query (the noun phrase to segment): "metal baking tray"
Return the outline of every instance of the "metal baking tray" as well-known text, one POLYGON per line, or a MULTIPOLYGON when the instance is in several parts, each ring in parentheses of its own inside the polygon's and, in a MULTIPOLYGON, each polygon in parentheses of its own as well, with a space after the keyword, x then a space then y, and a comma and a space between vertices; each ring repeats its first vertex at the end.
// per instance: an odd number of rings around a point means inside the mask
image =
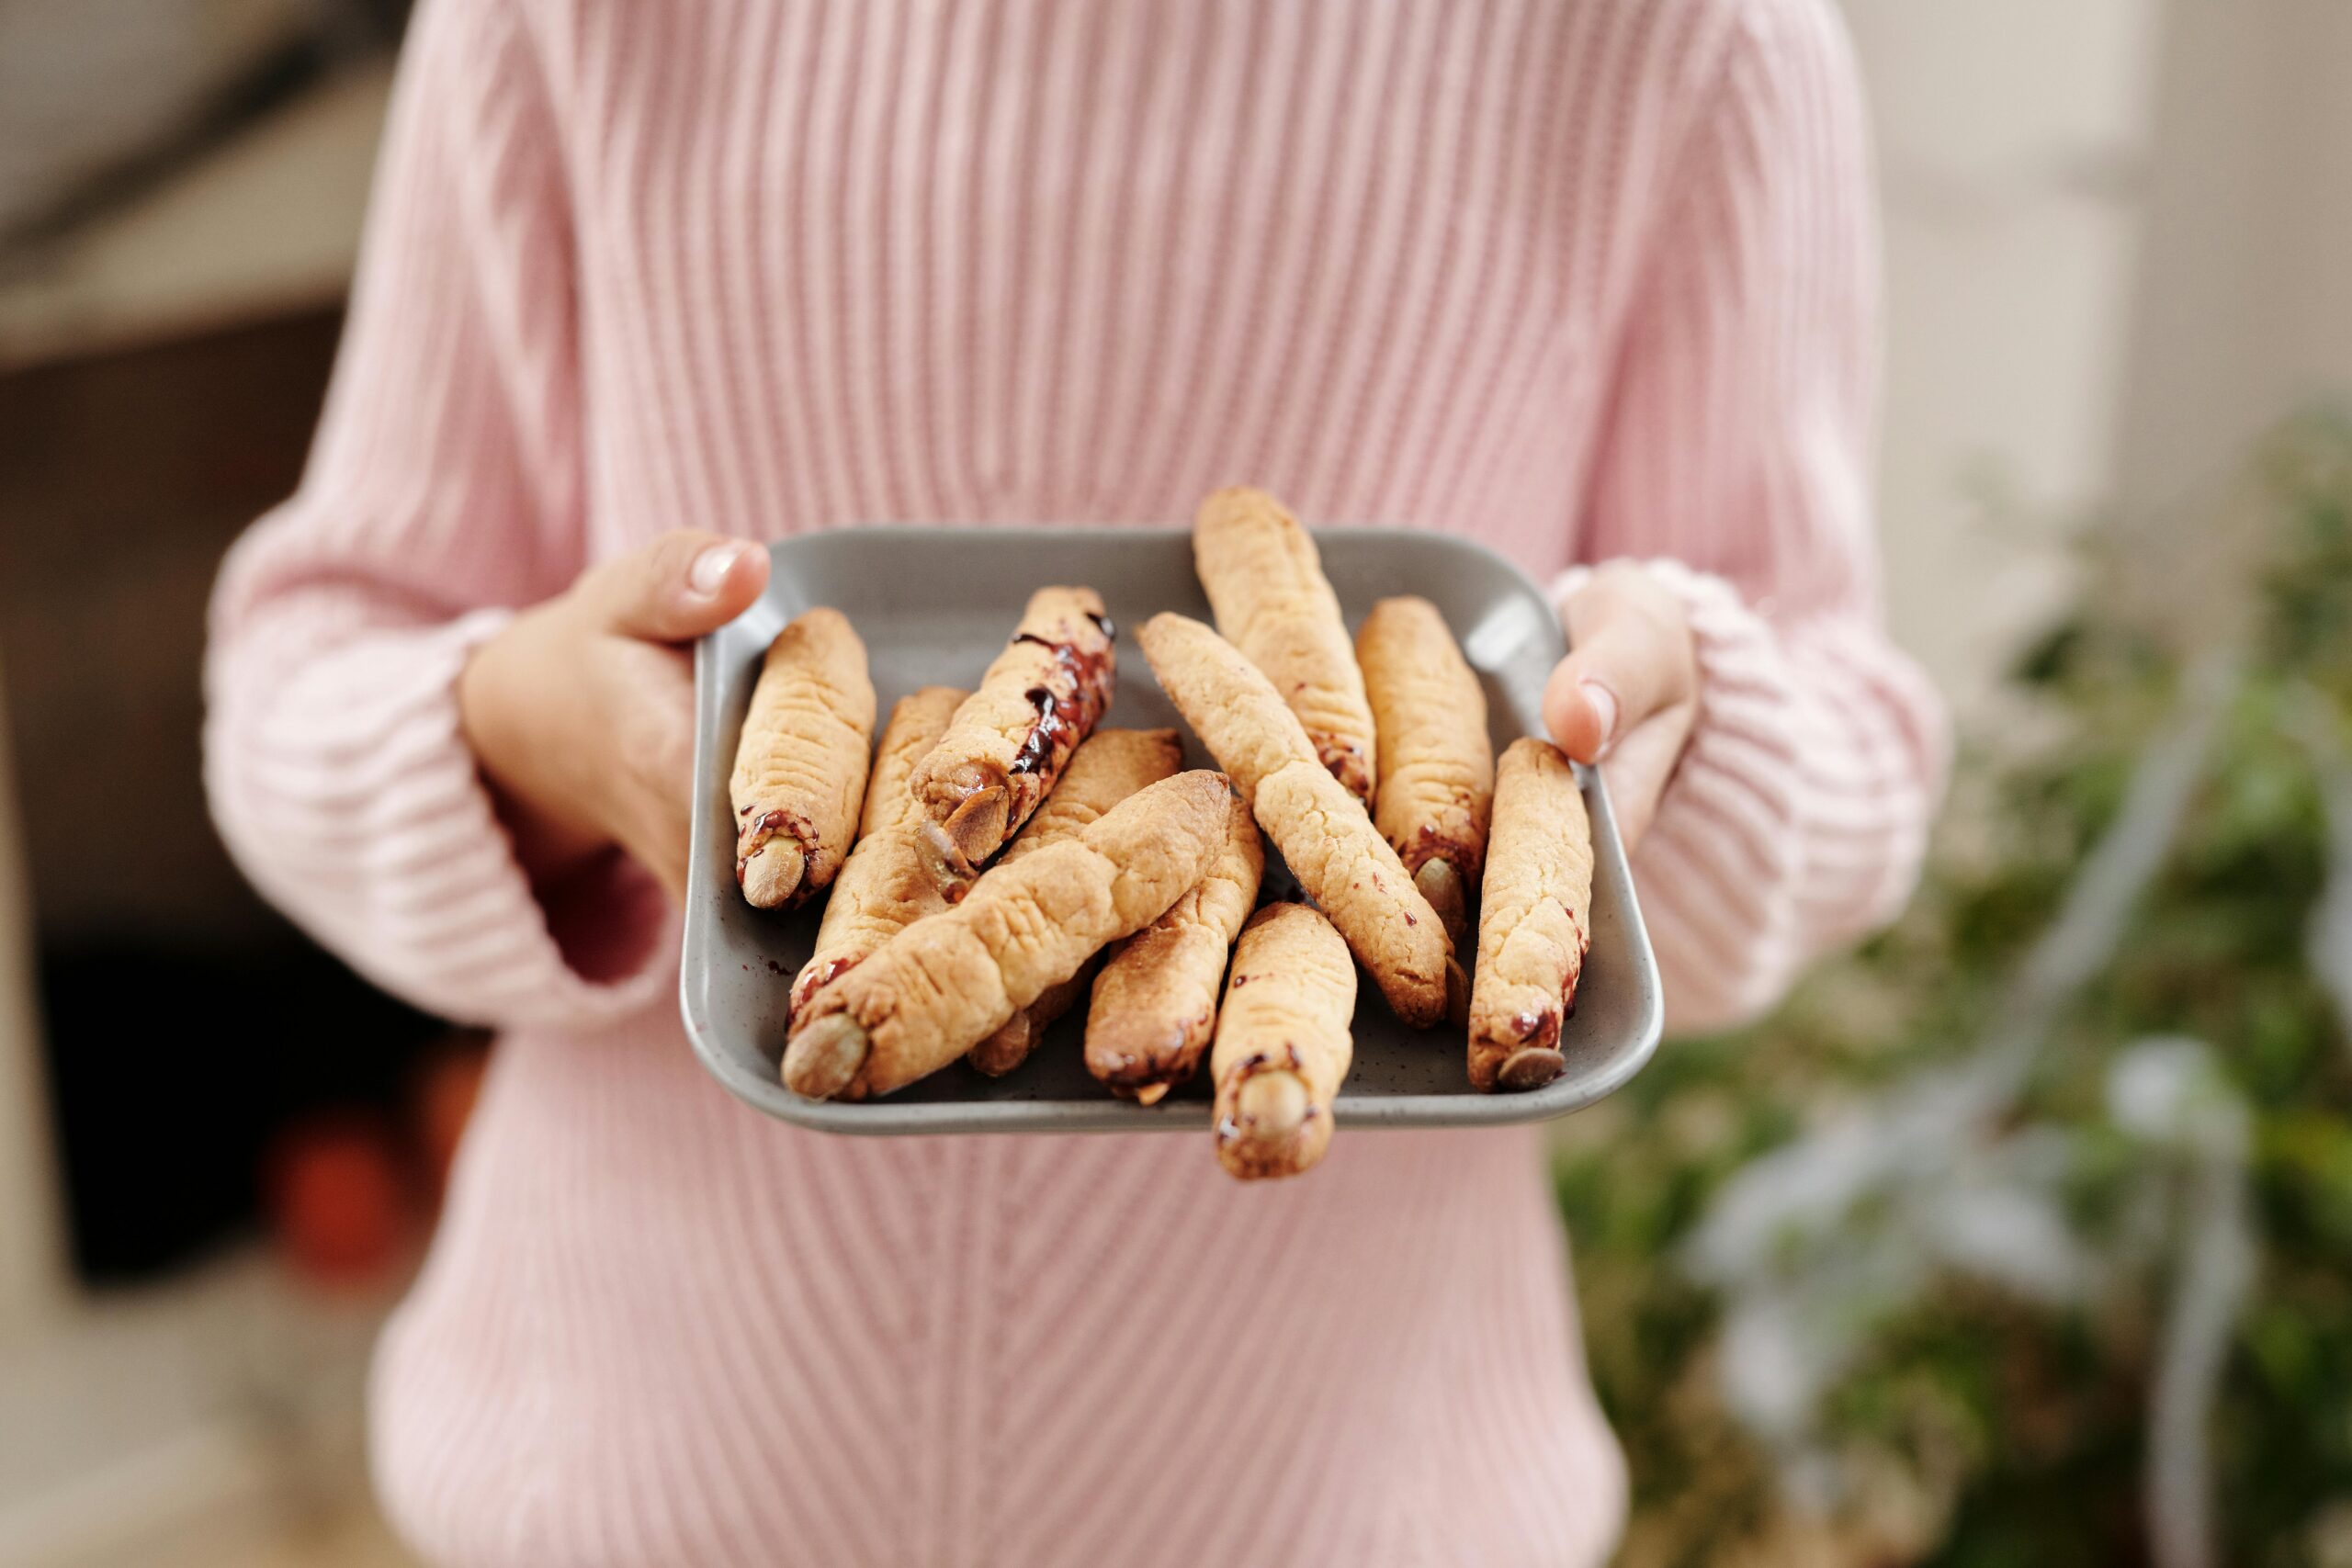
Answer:
MULTIPOLYGON (((1088 584, 1102 593, 1119 629, 1117 688, 1106 725, 1182 728, 1130 632, 1163 609, 1210 619, 1183 528, 881 525, 808 534, 773 545, 771 582, 762 601, 696 646, 695 811, 683 949, 682 1005, 687 1035, 707 1068, 736 1097, 783 1120, 827 1131, 889 1134, 1050 1131, 1199 1131, 1209 1124, 1207 1072, 1148 1109, 1114 1099, 1082 1066, 1083 1000, 1057 1023, 1027 1064, 993 1080, 960 1063, 894 1094, 861 1104, 808 1100, 785 1088, 778 1076, 789 982, 812 951, 818 908, 779 916, 749 908, 733 880, 734 822, 727 790, 739 729, 763 650, 788 619, 820 604, 847 614, 866 645, 881 715, 916 686, 941 682, 971 687, 1002 646, 1033 589, 1049 583, 1088 584)), ((1560 1117, 1628 1082, 1653 1053, 1663 1023, 1658 976, 1605 791, 1596 773, 1578 769, 1591 818, 1596 859, 1591 942, 1574 1010, 1560 1037, 1567 1071, 1540 1091, 1487 1095, 1469 1087, 1463 1032, 1448 1025, 1419 1032, 1398 1024, 1368 980, 1360 986, 1352 1067, 1336 1105, 1340 1123, 1370 1126, 1451 1126, 1520 1122, 1560 1117)), ((1566 649, 1555 616, 1537 586, 1502 557, 1476 543, 1440 534, 1382 528, 1317 529, 1321 558, 1352 626, 1382 595, 1417 592, 1439 607, 1485 684, 1496 747, 1541 729, 1540 703, 1547 674, 1566 649)), ((1266 897, 1295 889, 1270 849, 1266 897)), ((1188 765, 1215 766, 1186 730, 1188 765)))

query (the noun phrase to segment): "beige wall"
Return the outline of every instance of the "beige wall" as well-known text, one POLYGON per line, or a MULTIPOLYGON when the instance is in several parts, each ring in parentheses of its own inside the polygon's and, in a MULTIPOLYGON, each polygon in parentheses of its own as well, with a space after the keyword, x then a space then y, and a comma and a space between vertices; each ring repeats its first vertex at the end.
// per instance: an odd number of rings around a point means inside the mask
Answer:
POLYGON ((1966 706, 1982 694, 2007 653, 2069 591, 2067 536, 2082 521, 2109 515, 2145 532, 2158 592, 2173 593, 2229 545, 2226 503, 2262 431, 2311 400, 2352 389, 2352 3, 2339 0, 1845 0, 1873 104, 1886 215, 1889 344, 1881 478, 1891 614, 1900 637, 1966 706))
POLYGON ((2250 441, 2269 423, 2312 398, 2352 388, 2352 95, 2344 85, 2352 62, 2352 6, 2342 0, 2168 0, 2166 26, 2172 40, 2158 85, 2149 195, 2148 247, 2138 296, 2117 450, 2120 500, 2133 513, 2189 527, 2202 521, 2196 508, 2230 483, 2250 441))
POLYGON ((2015 643, 2047 615, 2067 589, 2065 537, 2076 520, 2108 495, 2142 220, 2135 186, 2146 147, 2158 23, 2156 0, 1974 0, 1953 6, 1914 0, 1845 0, 1870 96, 1881 165, 1887 265, 1887 364, 1880 474, 1890 615, 1898 636, 1964 705, 1981 694, 2015 643))

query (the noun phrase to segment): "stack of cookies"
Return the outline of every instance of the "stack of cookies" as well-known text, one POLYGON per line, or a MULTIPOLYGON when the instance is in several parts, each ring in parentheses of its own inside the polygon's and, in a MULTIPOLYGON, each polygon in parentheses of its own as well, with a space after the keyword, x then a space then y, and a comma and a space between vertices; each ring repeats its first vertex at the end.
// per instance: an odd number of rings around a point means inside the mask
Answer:
POLYGON ((984 1074, 1012 1073, 1091 988, 1082 1047, 1090 1072, 1114 1093, 1150 1104, 1211 1060, 1217 1157, 1237 1177, 1288 1176, 1312 1168, 1329 1145, 1334 1100, 1350 1066, 1359 964, 1401 1021, 1424 1029, 1449 1016, 1467 1025, 1469 1079, 1480 1090, 1534 1089, 1554 1079, 1589 931, 1592 854, 1581 796, 1568 762, 1544 740, 1515 741, 1496 767, 1480 683, 1434 607, 1411 596, 1379 601, 1352 641, 1308 530, 1267 494, 1241 488, 1212 495, 1195 519, 1195 561, 1216 626, 1163 613, 1137 634, 1153 674, 1221 772, 1184 771, 1176 731, 1101 728, 1116 681, 1114 630, 1099 596, 1082 586, 1041 588, 974 691, 929 686, 899 702, 870 756, 876 707, 862 644, 836 611, 810 610, 775 638, 755 687, 733 774, 740 886, 755 906, 788 908, 831 887, 813 956, 793 982, 784 1081, 804 1096, 854 1099, 887 1093, 966 1057, 984 1074), (1304 897, 1258 907, 1266 858, 1261 835, 1281 853, 1304 897), (1474 889, 1479 895, 1474 980, 1464 970, 1474 889))

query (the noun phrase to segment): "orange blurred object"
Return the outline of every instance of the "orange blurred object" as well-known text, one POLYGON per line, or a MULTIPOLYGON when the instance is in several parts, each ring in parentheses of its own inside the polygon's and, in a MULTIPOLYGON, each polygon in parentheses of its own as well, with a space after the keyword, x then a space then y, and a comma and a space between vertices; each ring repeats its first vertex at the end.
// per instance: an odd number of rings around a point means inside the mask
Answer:
POLYGON ((347 1114, 325 1113, 299 1121, 281 1136, 267 1163, 265 1199, 275 1235, 295 1269, 312 1282, 332 1288, 357 1288, 379 1280, 402 1255, 411 1226, 411 1195, 390 1130, 370 1120, 347 1114))

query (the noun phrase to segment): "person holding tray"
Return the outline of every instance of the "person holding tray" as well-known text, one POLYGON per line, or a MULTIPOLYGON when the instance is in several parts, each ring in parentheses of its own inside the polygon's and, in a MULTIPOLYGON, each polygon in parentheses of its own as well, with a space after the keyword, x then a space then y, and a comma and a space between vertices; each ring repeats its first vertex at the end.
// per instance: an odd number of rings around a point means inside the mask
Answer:
POLYGON ((683 648, 762 592, 769 538, 870 520, 1175 522, 1219 486, 1262 483, 1314 518, 1391 522, 1472 535, 1555 581, 1576 650, 1553 677, 1545 719, 1563 750, 1604 769, 1629 840, 1676 1031, 1723 1025, 1770 1006, 1808 958, 1888 917, 1913 882, 1943 761, 1938 702, 1880 625, 1868 458, 1876 361, 1876 240, 1859 84, 1831 0, 1201 5, 696 0, 659 7, 548 0, 423 0, 406 48, 341 361, 302 486, 234 548, 218 585, 209 670, 208 785, 221 830, 256 885, 366 976, 421 1006, 503 1033, 427 1265, 382 1339, 371 1390, 374 1468, 390 1517, 436 1563, 1595 1564, 1609 1554, 1625 1506, 1622 1464, 1586 1380, 1540 1136, 1529 1129, 1351 1134, 1307 1180, 1245 1188, 1178 1137, 838 1139, 769 1122, 733 1101, 691 1058, 673 999, 687 829, 691 677, 683 648))

